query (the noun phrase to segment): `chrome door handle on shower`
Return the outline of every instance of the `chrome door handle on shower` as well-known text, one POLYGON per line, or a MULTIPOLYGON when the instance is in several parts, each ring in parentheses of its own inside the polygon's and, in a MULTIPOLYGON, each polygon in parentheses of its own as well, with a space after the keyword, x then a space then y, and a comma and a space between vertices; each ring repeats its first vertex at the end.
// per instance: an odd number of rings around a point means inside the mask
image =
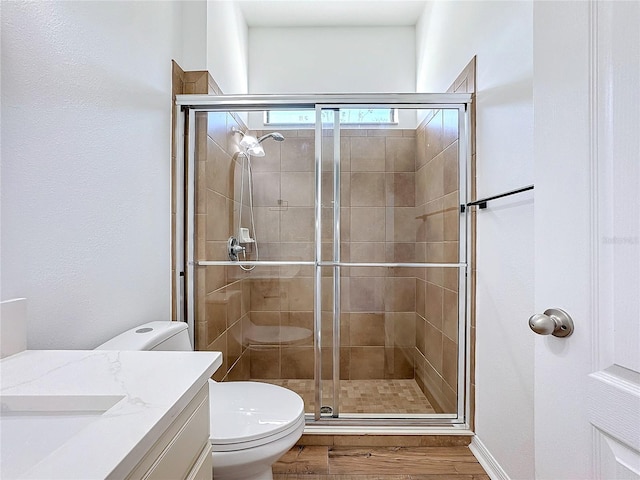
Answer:
POLYGON ((529 318, 529 327, 536 333, 542 335, 552 335, 558 337, 568 337, 573 333, 574 325, 570 316, 563 310, 555 308, 545 310, 544 314, 535 314, 529 318))

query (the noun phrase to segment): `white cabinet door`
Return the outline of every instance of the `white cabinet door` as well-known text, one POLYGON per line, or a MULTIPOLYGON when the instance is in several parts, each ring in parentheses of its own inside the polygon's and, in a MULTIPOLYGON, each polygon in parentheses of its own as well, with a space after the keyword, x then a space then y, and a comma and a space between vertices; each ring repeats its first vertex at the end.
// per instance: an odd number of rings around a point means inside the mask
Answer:
POLYGON ((554 306, 569 312, 575 323, 575 333, 569 338, 540 337, 535 340, 535 447, 536 479, 640 478, 640 7, 640 1, 595 2, 534 2, 534 86, 536 187, 535 206, 536 314, 554 306))

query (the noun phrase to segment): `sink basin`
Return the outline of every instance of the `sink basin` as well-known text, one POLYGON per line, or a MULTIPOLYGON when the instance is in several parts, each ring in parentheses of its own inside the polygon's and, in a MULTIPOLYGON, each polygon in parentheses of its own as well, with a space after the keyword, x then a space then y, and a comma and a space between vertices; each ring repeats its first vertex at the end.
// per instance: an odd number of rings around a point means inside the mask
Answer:
POLYGON ((57 396, 53 395, 2 395, 0 399, 0 456, 3 460, 0 473, 1 478, 15 478, 45 458, 83 429, 100 418, 108 410, 124 398, 124 396, 112 395, 57 396))

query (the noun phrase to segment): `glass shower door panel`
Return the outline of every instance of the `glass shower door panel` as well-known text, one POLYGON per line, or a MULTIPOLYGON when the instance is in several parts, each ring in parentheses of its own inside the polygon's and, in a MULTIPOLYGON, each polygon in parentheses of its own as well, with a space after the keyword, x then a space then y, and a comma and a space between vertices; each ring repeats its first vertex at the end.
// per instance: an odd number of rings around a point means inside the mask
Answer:
POLYGON ((348 160, 341 165, 341 217, 342 262, 346 262, 342 275, 342 320, 347 323, 341 345, 345 376, 341 377, 342 389, 340 412, 346 415, 382 415, 390 418, 420 416, 438 413, 456 414, 458 410, 460 340, 458 323, 464 312, 459 302, 461 250, 459 240, 463 216, 460 211, 459 109, 399 109, 396 125, 341 125, 342 150, 349 152, 348 160), (349 403, 348 399, 370 397, 369 404, 349 403))
POLYGON ((457 272, 457 267, 394 268, 351 266, 349 278, 342 278, 342 296, 343 302, 341 347, 342 351, 342 377, 341 414, 372 414, 389 418, 421 416, 437 413, 456 414, 458 403, 458 379, 460 348, 459 317, 460 313, 457 289, 448 289, 427 281, 450 271, 457 272))
POLYGON ((340 360, 339 343, 340 339, 339 324, 340 309, 336 303, 339 299, 338 290, 340 280, 335 277, 340 268, 336 266, 319 266, 340 259, 340 249, 339 240, 340 222, 336 220, 339 216, 340 197, 335 194, 337 184, 336 175, 340 168, 339 125, 338 111, 330 109, 317 109, 316 118, 320 120, 316 126, 316 151, 317 155, 316 174, 318 178, 318 197, 317 214, 320 218, 320 229, 317 233, 317 258, 320 263, 317 267, 319 288, 319 305, 318 320, 320 331, 316 361, 320 363, 316 381, 318 390, 316 398, 321 399, 321 406, 316 412, 316 418, 325 417, 337 417, 339 413, 339 396, 340 360))

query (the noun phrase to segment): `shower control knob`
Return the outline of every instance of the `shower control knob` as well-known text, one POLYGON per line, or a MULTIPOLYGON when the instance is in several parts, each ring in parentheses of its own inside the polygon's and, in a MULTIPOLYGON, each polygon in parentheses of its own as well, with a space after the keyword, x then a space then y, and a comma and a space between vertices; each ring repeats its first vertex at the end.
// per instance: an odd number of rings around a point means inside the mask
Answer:
POLYGON ((239 261, 238 255, 245 253, 245 247, 241 246, 237 238, 232 236, 228 240, 227 246, 229 259, 232 261, 239 261))
POLYGON ((570 316, 563 310, 555 308, 545 310, 544 314, 535 314, 529 318, 529 327, 536 333, 542 335, 552 335, 558 337, 566 337, 571 335, 574 329, 574 325, 570 316))

